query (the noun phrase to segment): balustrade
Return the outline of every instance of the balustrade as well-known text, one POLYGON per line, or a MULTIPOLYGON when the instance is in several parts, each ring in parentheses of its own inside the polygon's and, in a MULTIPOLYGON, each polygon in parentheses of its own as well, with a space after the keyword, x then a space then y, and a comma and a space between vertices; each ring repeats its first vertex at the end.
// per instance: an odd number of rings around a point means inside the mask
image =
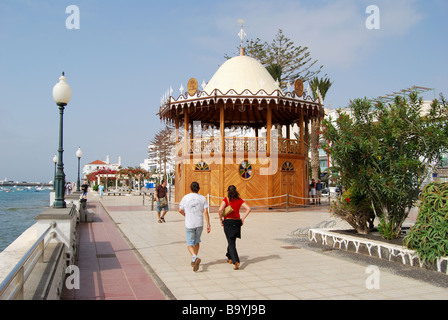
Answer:
MULTIPOLYGON (((267 150, 267 138, 247 137, 226 137, 224 145, 224 153, 265 153, 267 150)), ((221 138, 213 138, 193 139, 187 139, 187 146, 186 154, 206 154, 221 153, 221 138)), ((280 154, 301 155, 300 144, 300 140, 291 139, 277 138, 272 140, 271 145, 271 152, 277 152, 280 154)), ((185 145, 183 141, 176 145, 176 154, 179 156, 183 156, 185 145)), ((308 144, 304 143, 306 152, 308 149, 308 144)))

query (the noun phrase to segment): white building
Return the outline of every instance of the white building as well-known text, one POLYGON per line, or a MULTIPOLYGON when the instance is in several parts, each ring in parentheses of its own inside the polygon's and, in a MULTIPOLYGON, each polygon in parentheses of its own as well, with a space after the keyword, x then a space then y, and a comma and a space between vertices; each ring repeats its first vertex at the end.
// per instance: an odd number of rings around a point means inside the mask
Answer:
MULTIPOLYGON (((139 167, 152 173, 156 170, 159 175, 164 173, 164 162, 161 162, 160 158, 160 154, 151 143, 148 147, 148 158, 143 160, 145 161, 139 165, 141 166, 139 167)), ((166 164, 166 174, 174 173, 175 169, 175 149, 174 146, 166 164)))
POLYGON ((90 163, 83 166, 83 178, 85 179, 87 175, 100 169, 102 169, 119 170, 121 167, 121 157, 118 157, 118 163, 116 164, 111 164, 110 162, 109 155, 107 155, 106 160, 107 161, 96 160, 90 163))

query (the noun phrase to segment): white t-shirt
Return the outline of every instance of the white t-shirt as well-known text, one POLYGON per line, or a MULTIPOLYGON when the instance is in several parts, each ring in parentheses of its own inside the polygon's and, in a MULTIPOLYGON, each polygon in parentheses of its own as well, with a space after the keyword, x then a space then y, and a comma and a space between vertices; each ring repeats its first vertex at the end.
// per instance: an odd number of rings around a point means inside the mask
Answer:
POLYGON ((205 197, 197 193, 189 193, 183 197, 179 205, 180 209, 184 210, 185 214, 185 223, 187 229, 195 228, 203 226, 203 210, 209 206, 205 197))

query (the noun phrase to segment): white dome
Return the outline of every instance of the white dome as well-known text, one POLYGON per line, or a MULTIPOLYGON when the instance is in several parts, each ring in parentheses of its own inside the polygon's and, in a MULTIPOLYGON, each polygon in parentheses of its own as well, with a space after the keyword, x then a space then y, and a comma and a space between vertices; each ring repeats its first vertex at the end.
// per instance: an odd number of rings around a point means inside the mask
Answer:
POLYGON ((247 56, 237 56, 228 60, 220 67, 204 89, 207 94, 211 94, 216 89, 220 90, 223 94, 227 93, 231 89, 235 90, 240 95, 244 90, 248 89, 254 94, 263 89, 266 93, 270 94, 276 90, 281 90, 274 79, 262 64, 255 59, 247 56))

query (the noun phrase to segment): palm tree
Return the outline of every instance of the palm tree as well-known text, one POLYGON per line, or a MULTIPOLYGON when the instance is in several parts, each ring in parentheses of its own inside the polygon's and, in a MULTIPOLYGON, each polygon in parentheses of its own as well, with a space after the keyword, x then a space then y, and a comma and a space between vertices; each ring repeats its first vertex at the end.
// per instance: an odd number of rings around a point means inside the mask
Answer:
MULTIPOLYGON (((319 135, 321 124, 321 117, 312 121, 311 126, 310 146, 311 156, 311 162, 312 178, 317 181, 319 178, 319 169, 320 165, 319 160, 319 135)), ((323 104, 327 93, 333 83, 331 82, 329 78, 320 78, 314 77, 309 83, 313 93, 314 99, 319 99, 320 103, 323 104)))
POLYGON ((331 82, 329 78, 320 78, 315 77, 309 82, 311 89, 313 93, 314 97, 320 99, 319 95, 319 91, 322 99, 321 103, 323 103, 325 99, 327 93, 331 86, 332 86, 333 82, 331 82))

